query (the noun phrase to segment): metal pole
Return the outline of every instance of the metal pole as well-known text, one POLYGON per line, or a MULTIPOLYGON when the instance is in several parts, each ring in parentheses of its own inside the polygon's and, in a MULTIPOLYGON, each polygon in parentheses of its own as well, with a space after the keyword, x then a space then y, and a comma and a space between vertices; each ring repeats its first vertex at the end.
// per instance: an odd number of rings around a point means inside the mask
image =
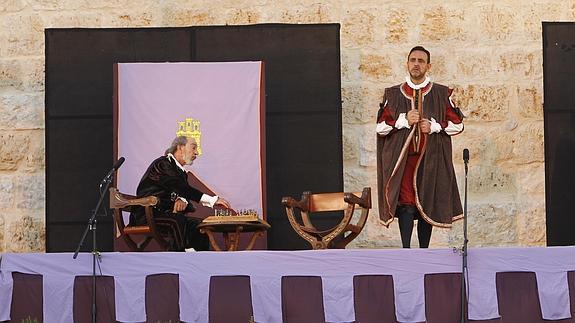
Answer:
POLYGON ((92 323, 96 323, 97 316, 96 293, 96 264, 98 253, 96 243, 97 242, 96 235, 96 225, 97 221, 95 218, 91 226, 93 243, 92 255, 93 261, 92 266, 93 264, 92 279, 92 323))
POLYGON ((461 323, 465 323, 467 318, 466 308, 466 282, 467 260, 467 246, 468 242, 467 233, 467 194, 468 176, 467 178, 468 170, 468 154, 466 159, 464 154, 465 173, 464 196, 464 207, 463 236, 464 238, 462 250, 462 265, 461 288, 461 323))

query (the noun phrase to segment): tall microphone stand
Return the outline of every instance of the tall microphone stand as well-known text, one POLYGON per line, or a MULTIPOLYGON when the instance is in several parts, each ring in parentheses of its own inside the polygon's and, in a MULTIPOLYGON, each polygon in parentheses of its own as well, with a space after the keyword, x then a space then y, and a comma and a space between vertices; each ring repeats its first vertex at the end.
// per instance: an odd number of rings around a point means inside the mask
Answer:
POLYGON ((86 228, 72 258, 76 259, 81 248, 87 236, 88 231, 92 231, 92 302, 91 312, 92 318, 92 323, 96 323, 96 315, 97 311, 96 304, 96 263, 100 258, 100 253, 97 248, 97 222, 96 217, 105 196, 105 193, 108 189, 113 177, 113 172, 111 172, 100 182, 100 197, 88 223, 86 228))
POLYGON ((466 303, 466 283, 467 261, 468 249, 467 226, 467 199, 468 169, 469 153, 468 149, 464 149, 463 154, 465 169, 464 199, 464 207, 463 230, 463 236, 464 238, 462 250, 462 266, 461 289, 461 323, 465 323, 467 318, 466 303))

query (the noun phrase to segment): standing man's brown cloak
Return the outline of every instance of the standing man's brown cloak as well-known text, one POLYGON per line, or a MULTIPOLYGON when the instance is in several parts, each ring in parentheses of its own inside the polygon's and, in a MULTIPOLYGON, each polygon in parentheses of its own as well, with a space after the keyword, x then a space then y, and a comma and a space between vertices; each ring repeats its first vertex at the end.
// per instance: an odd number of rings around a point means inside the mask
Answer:
MULTIPOLYGON (((422 134, 425 138, 424 145, 418 160, 414 176, 414 180, 416 205, 423 219, 434 226, 443 227, 451 227, 453 221, 462 218, 462 208, 452 161, 452 150, 451 137, 443 131, 431 134, 422 134)), ((377 135, 377 175, 378 199, 380 220, 387 226, 393 221, 398 201, 401 183, 407 158, 408 145, 418 128, 412 126, 411 129, 394 129, 395 133, 384 136, 377 135)), ((423 93, 422 118, 435 119, 439 124, 445 120, 445 107, 449 104, 449 98, 452 90, 445 86, 433 82, 428 91, 423 93)), ((407 113, 412 107, 412 99, 403 92, 400 84, 389 88, 385 89, 384 104, 387 99, 387 106, 396 121, 400 113, 407 113)))

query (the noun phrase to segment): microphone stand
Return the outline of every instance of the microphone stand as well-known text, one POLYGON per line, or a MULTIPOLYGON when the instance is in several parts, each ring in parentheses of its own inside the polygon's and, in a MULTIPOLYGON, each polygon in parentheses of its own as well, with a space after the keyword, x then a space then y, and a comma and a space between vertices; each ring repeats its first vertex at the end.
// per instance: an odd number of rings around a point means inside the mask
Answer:
POLYGON ((467 178, 468 170, 468 155, 467 158, 464 158, 465 170, 464 198, 464 207, 463 230, 463 236, 464 238, 462 250, 462 266, 461 289, 461 323, 465 323, 467 318, 466 308, 466 281, 465 277, 467 270, 468 241, 467 234, 467 192, 468 176, 467 178))
POLYGON ((96 216, 102 204, 104 198, 113 177, 113 172, 111 172, 100 182, 100 197, 88 223, 81 239, 73 255, 73 259, 76 259, 81 248, 87 236, 88 231, 92 231, 92 302, 91 312, 92 318, 92 323, 96 323, 96 315, 97 311, 96 304, 96 262, 100 260, 100 253, 97 248, 97 223, 96 216))

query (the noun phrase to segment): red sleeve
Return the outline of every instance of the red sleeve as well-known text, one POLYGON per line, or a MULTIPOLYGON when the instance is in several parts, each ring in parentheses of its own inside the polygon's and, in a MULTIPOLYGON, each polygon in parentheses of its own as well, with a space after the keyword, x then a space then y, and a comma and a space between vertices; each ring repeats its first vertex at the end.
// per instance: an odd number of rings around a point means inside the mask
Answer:
POLYGON ((448 125, 448 121, 450 121, 454 124, 460 124, 462 121, 460 117, 455 111, 451 105, 449 104, 446 108, 445 115, 445 119, 442 123, 441 121, 440 124, 442 128, 446 128, 448 125))
MULTIPOLYGON (((445 116, 445 120, 441 122, 440 123, 440 124, 443 129, 447 127, 448 125, 448 121, 450 121, 454 124, 460 124, 462 121, 461 115, 456 112, 452 103, 450 99, 449 98, 446 107, 445 116)), ((454 89, 449 89, 449 95, 450 97, 453 90, 454 89)))
POLYGON ((387 125, 394 127, 395 125, 396 120, 391 116, 391 113, 386 104, 383 108, 383 109, 379 115, 377 122, 378 123, 384 122, 384 120, 387 125))

